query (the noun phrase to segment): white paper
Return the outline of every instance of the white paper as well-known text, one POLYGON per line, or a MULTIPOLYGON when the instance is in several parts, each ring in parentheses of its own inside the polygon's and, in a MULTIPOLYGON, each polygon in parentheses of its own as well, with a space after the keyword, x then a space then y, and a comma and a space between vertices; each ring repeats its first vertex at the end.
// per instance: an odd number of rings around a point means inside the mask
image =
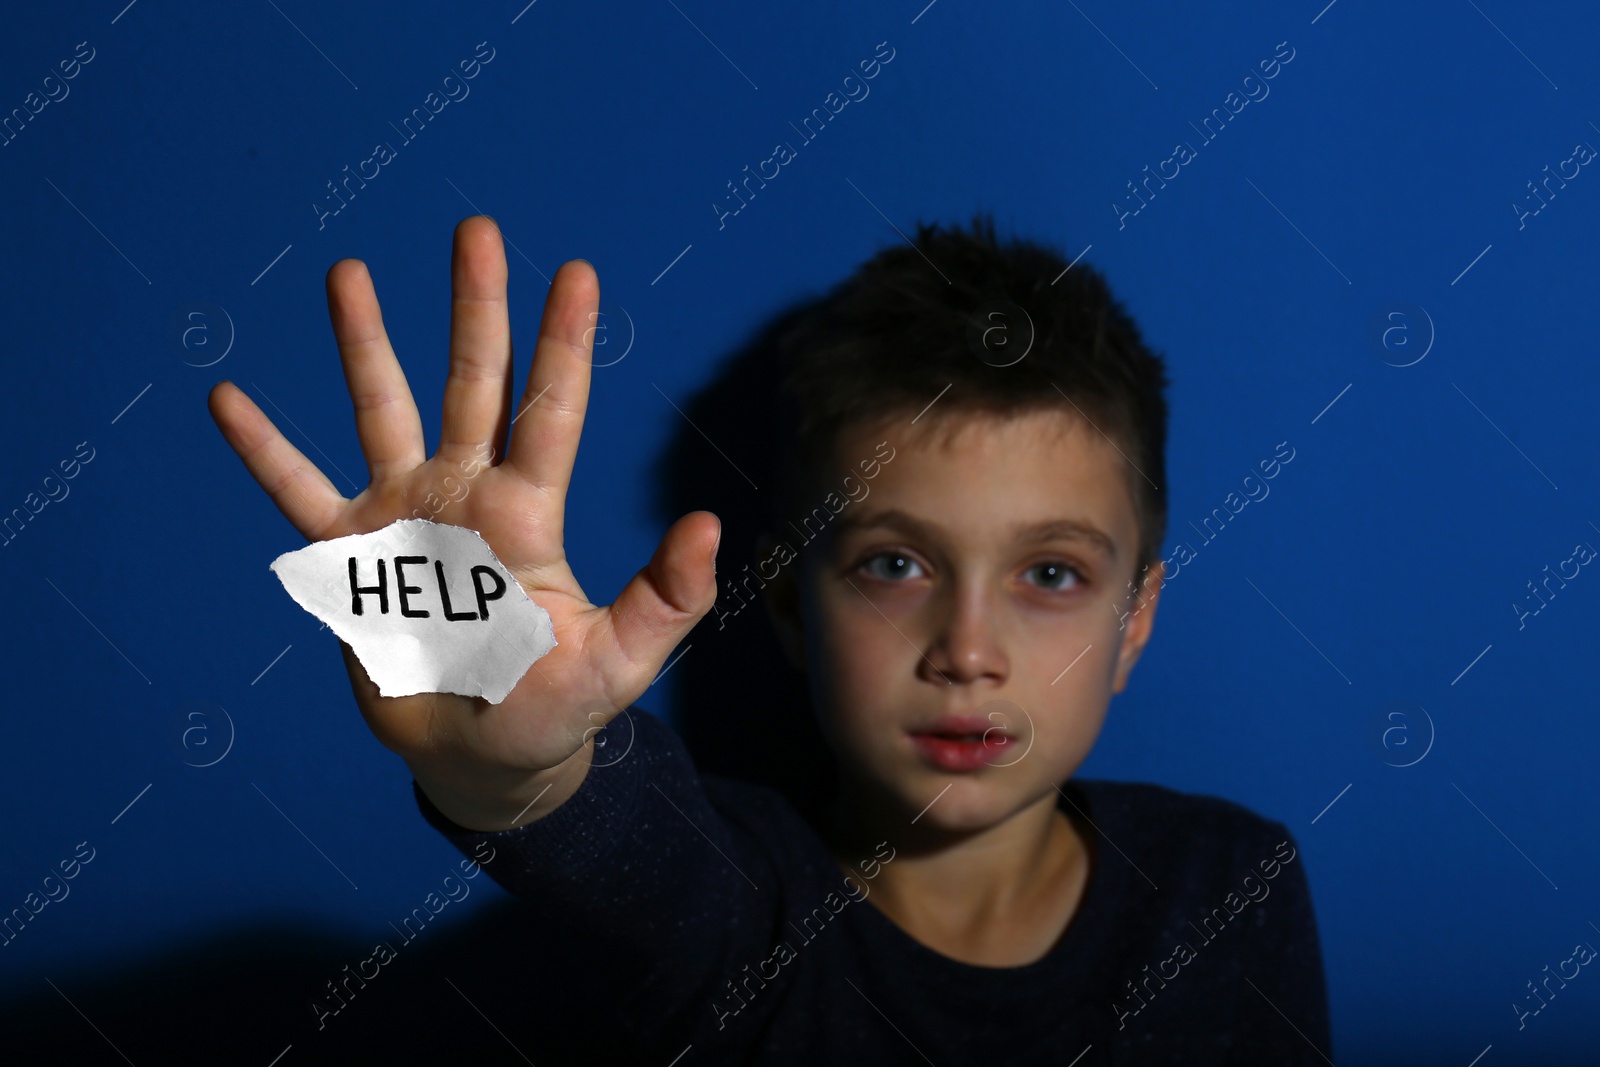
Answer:
POLYGON ((549 613, 532 601, 476 530, 419 519, 401 519, 380 530, 318 542, 278 557, 270 566, 293 599, 347 642, 384 697, 440 692, 483 697, 493 704, 501 702, 534 662, 557 645, 549 613), (408 592, 401 596, 401 578, 408 592))

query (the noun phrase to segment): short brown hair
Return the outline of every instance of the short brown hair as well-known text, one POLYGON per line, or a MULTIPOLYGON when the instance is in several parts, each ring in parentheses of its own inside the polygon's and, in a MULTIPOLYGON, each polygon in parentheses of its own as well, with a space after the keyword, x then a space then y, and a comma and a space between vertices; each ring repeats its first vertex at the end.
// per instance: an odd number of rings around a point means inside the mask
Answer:
POLYGON ((992 216, 979 212, 968 230, 918 222, 913 242, 888 245, 790 322, 775 342, 782 387, 773 421, 781 487, 768 497, 771 529, 780 530, 787 512, 833 459, 832 448, 843 428, 904 414, 909 419, 939 397, 935 410, 942 420, 961 413, 1009 416, 1057 408, 1086 416, 1129 460, 1128 483, 1141 531, 1134 575, 1157 562, 1166 532, 1165 444, 1167 425, 1164 360, 1144 344, 1135 323, 1112 295, 1103 276, 1085 261, 1073 265, 1056 250, 1026 239, 996 240, 992 216))

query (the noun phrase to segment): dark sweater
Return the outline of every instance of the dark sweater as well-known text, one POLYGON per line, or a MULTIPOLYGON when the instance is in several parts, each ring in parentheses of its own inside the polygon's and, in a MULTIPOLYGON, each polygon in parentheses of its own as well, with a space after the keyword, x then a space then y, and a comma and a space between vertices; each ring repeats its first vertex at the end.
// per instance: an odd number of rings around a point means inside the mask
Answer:
POLYGON ((579 791, 544 818, 515 830, 477 833, 451 823, 414 787, 423 816, 468 856, 489 857, 485 868, 501 886, 525 900, 544 927, 543 958, 527 965, 567 976, 591 1010, 548 1020, 549 1027, 591 1027, 596 1063, 713 1064, 1006 1064, 1325 1064, 1331 1055, 1324 975, 1303 859, 1286 827, 1229 801, 1148 784, 1072 779, 1063 787, 1062 812, 1092 827, 1092 865, 1083 898, 1063 936, 1041 960, 1014 968, 965 964, 919 943, 871 903, 872 880, 895 858, 891 841, 844 873, 810 825, 774 790, 697 772, 681 740, 665 722, 635 706, 596 737, 605 742, 579 791))

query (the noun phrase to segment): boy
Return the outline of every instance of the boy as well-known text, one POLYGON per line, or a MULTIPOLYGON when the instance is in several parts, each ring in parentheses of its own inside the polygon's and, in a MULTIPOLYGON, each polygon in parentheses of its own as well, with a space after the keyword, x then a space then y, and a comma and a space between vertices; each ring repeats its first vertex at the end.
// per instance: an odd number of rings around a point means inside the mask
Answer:
POLYGON ((495 854, 486 869, 548 923, 535 967, 558 967, 594 998, 595 1020, 621 1020, 597 1040, 596 1062, 874 1064, 1324 1063, 1330 1051, 1324 977, 1304 866, 1287 828, 1227 801, 1148 785, 1072 779, 1153 630, 1164 528, 1165 371, 1094 271, 1027 242, 996 243, 990 223, 967 233, 920 227, 914 247, 883 250, 783 336, 784 391, 773 411, 789 438, 772 515, 815 514, 805 531, 770 528, 758 547, 764 598, 786 656, 805 676, 818 722, 835 756, 838 790, 822 827, 813 829, 773 790, 697 772, 675 731, 633 705, 717 596, 718 518, 705 511, 682 516, 611 607, 592 605, 565 563, 562 510, 586 407, 599 280, 586 260, 566 262, 553 279, 525 392, 513 405, 504 248, 491 220, 471 217, 455 231, 450 365, 439 453, 427 461, 419 420, 362 263, 345 259, 328 272, 328 301, 372 485, 347 501, 234 385, 219 383, 209 401, 220 430, 283 513, 311 541, 378 529, 404 516, 452 464, 487 444, 496 462, 434 520, 477 529, 553 622, 558 643, 498 706, 446 693, 382 699, 347 645, 343 651, 357 703, 376 737, 407 761, 423 816, 468 855, 495 854))

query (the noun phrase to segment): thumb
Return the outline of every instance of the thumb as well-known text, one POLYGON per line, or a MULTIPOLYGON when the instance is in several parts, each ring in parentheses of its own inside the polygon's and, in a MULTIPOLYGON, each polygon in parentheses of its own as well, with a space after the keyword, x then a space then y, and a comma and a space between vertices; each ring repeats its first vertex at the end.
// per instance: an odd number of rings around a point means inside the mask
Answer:
POLYGON ((667 530, 648 565, 632 578, 608 610, 616 644, 634 670, 645 672, 635 683, 639 693, 630 693, 630 701, 650 685, 669 654, 711 608, 716 598, 715 557, 722 531, 720 519, 711 512, 699 511, 684 515, 667 530))

